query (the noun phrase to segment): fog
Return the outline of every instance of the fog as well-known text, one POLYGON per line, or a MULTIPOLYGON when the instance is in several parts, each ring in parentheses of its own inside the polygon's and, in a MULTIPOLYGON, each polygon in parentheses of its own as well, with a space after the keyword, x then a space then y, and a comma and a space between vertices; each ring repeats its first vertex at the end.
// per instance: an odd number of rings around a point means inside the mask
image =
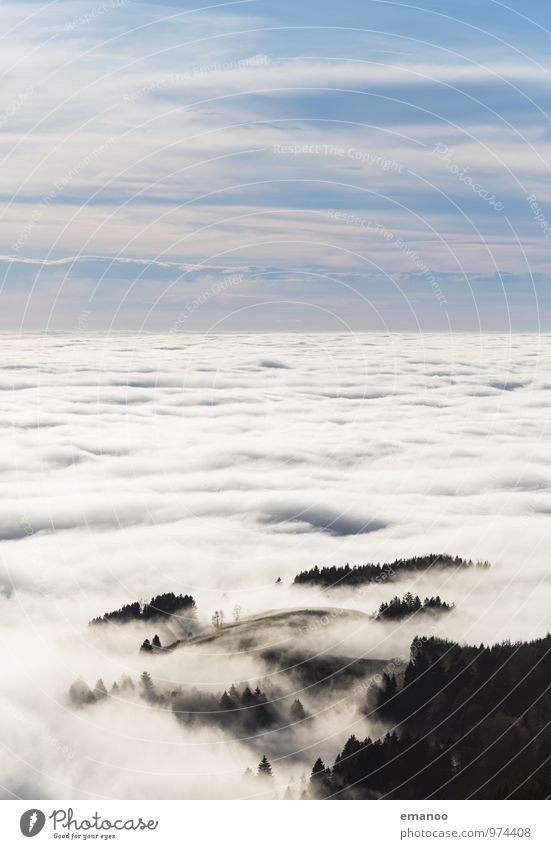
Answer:
POLYGON ((382 728, 361 713, 366 687, 340 692, 303 691, 267 666, 261 654, 266 648, 299 649, 306 655, 406 661, 413 637, 434 634, 472 643, 539 637, 550 629, 548 552, 551 529, 550 337, 533 335, 191 335, 169 333, 162 335, 1 335, 0 475, 0 634, 5 648, 0 733, 5 752, 0 764, 0 780, 5 798, 175 798, 256 797, 268 792, 242 774, 267 753, 275 775, 269 794, 281 795, 292 778, 297 786, 319 755, 331 763, 349 735, 379 734, 382 728), (108 687, 127 673, 136 681, 146 668, 159 688, 198 687, 220 694, 233 683, 259 686, 275 699, 301 698, 310 720, 240 739, 219 727, 186 727, 171 713, 129 694, 77 709, 67 700, 68 687, 81 676, 92 688, 100 676, 108 687), (137 650, 157 629, 146 623, 90 629, 89 620, 124 604, 168 591, 192 594, 197 603, 196 628, 210 632, 212 611, 223 609, 228 626, 236 604, 243 623, 251 617, 256 640, 247 648, 228 631, 221 638, 150 657, 137 650), (314 566, 380 562, 438 551, 491 562, 491 569, 444 570, 351 590, 291 586, 296 573, 314 566), (457 607, 444 617, 385 624, 369 619, 382 602, 409 590, 421 596, 437 594, 457 607), (316 626, 297 630, 285 624, 253 622, 265 612, 325 608, 316 626))

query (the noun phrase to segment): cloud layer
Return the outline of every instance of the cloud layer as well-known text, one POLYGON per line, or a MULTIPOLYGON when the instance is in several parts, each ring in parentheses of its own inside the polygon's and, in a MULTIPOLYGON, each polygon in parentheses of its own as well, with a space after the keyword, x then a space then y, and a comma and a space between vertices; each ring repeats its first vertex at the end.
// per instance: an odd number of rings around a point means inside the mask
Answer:
MULTIPOLYGON (((240 774, 255 761, 256 747, 206 736, 190 737, 168 716, 144 716, 144 705, 99 706, 90 714, 71 714, 64 699, 68 685, 81 674, 92 684, 101 674, 109 683, 126 673, 139 674, 144 661, 135 650, 144 635, 133 630, 99 639, 85 627, 89 619, 119 605, 166 591, 192 593, 197 600, 200 622, 209 624, 213 609, 242 607, 243 617, 271 609, 328 605, 370 613, 396 592, 438 593, 458 608, 444 620, 430 624, 430 632, 473 643, 538 636, 550 627, 547 590, 551 479, 547 472, 551 451, 548 434, 550 353, 548 338, 531 335, 187 335, 2 336, 0 388, 3 409, 0 459, 2 584, 0 628, 4 645, 17 645, 17 662, 7 664, 2 741, 12 752, 2 765, 5 796, 129 796, 152 795, 227 794, 224 773, 240 774), (381 561, 440 550, 493 562, 492 570, 416 578, 351 593, 336 591, 331 599, 316 589, 292 589, 293 575, 310 566, 381 561), (193 783, 193 774, 208 771, 221 778, 217 791, 193 783), (145 777, 138 767, 136 746, 144 738, 145 777), (174 763, 156 758, 175 741, 174 763), (180 749, 188 759, 192 776, 182 776, 180 749)), ((404 655, 420 624, 346 626, 337 618, 322 637, 314 631, 305 642, 310 651, 385 659, 404 655)), ((296 742, 256 741, 277 757, 280 780, 311 767, 312 753, 331 757, 360 718, 353 703, 345 713, 329 703, 302 743, 304 758, 292 756, 296 742)), ((152 671, 162 679, 224 687, 237 680, 262 678, 256 654, 244 654, 233 663, 171 655, 152 671)))

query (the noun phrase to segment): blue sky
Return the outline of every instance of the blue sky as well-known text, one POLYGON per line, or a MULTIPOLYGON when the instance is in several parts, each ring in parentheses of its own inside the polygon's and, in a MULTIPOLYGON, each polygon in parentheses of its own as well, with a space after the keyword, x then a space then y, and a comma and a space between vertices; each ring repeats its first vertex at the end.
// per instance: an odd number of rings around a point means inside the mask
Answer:
POLYGON ((551 13, 545 2, 423 2, 418 5, 368 0, 341 2, 239 2, 205 5, 117 0, 38 2, 1 3, 2 34, 0 108, 1 183, 0 329, 285 330, 551 330, 549 259, 551 255, 549 46, 551 13))

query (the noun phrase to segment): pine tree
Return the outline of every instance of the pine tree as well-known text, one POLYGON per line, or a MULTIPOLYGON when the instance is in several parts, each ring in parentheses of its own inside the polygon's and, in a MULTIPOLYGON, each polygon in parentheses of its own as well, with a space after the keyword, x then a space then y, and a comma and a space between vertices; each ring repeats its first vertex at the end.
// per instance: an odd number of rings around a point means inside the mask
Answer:
POLYGON ((299 722, 306 719, 306 713, 302 704, 300 700, 296 699, 293 703, 290 709, 290 717, 293 722, 299 722))
POLYGON ((81 706, 85 704, 90 704, 95 702, 96 698, 94 694, 87 684, 81 679, 72 684, 69 690, 69 699, 77 706, 81 706))
POLYGON ((315 799, 325 799, 331 792, 331 775, 330 770, 326 768, 324 763, 321 758, 318 758, 313 767, 310 782, 310 796, 315 799))
POLYGON ((250 689, 248 685, 244 689, 240 701, 242 706, 246 707, 250 707, 257 704, 257 700, 250 689))
POLYGON ((94 695, 96 700, 100 700, 108 696, 108 692, 104 683, 100 677, 97 682, 94 689, 94 695))
POLYGON ((254 775, 253 771, 248 767, 245 771, 243 775, 243 780, 244 778, 245 782, 249 783, 255 778, 254 775))
POLYGON ((123 675, 121 679, 120 689, 124 692, 132 692, 136 689, 133 681, 129 675, 123 675))
POLYGON ((152 700, 155 696, 155 690, 153 682, 150 675, 147 671, 144 671, 140 678, 140 684, 142 692, 143 697, 147 700, 152 700))
POLYGON ((219 703, 221 710, 225 711, 229 711, 234 710, 236 706, 234 701, 230 697, 226 691, 224 691, 219 703))
POLYGON ((258 766, 258 777, 265 779, 272 779, 272 768, 270 763, 266 755, 264 755, 258 766))

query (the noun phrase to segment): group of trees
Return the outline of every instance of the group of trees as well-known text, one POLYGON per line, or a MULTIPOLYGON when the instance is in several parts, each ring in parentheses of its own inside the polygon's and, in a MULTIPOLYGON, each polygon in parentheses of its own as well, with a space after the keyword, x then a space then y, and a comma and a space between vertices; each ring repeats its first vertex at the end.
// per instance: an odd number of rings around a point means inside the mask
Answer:
POLYGON ((273 784, 273 773, 271 764, 265 753, 257 766, 256 773, 250 768, 246 769, 243 776, 246 792, 250 792, 252 796, 260 794, 264 795, 267 790, 271 798, 277 798, 273 784))
POLYGON ((95 625, 110 623, 122 624, 133 621, 142 622, 159 620, 177 615, 181 618, 185 612, 185 619, 194 618, 196 610, 196 603, 191 595, 178 595, 171 592, 155 596, 148 602, 144 604, 137 601, 105 614, 92 620, 90 624, 95 625))
MULTIPOLYGON (((309 786, 310 798, 374 799, 383 797, 409 799, 425 798, 433 795, 438 798, 440 789, 451 772, 451 756, 445 757, 445 746, 430 740, 412 737, 406 733, 399 735, 392 731, 379 740, 365 739, 360 741, 354 734, 348 739, 332 768, 327 768, 321 759, 317 760, 313 768, 309 786)), ((448 798, 445 792, 441 798, 448 798)))
POLYGON ((442 601, 438 595, 434 597, 426 598, 422 602, 419 596, 413 596, 411 592, 407 592, 401 600, 397 595, 389 602, 385 602, 381 604, 377 613, 374 618, 377 620, 399 620, 415 614, 426 612, 439 613, 449 612, 456 606, 442 601))
POLYGON ((165 645, 162 645, 161 640, 158 634, 155 634, 152 639, 146 638, 140 646, 140 651, 147 652, 169 652, 180 646, 194 637, 193 631, 188 631, 186 635, 165 645))
POLYGON ((347 564, 340 567, 335 566, 318 568, 317 564, 314 568, 299 573, 294 579, 294 584, 312 584, 328 588, 353 585, 367 584, 373 582, 384 582, 392 579, 392 572, 388 564, 369 564, 351 567, 347 564))
POLYGON ((119 682, 115 681, 109 691, 100 677, 92 690, 83 679, 79 679, 70 686, 68 694, 70 702, 77 707, 81 707, 99 702, 109 697, 118 697, 126 699, 137 694, 142 698, 153 703, 159 701, 159 696, 150 674, 144 670, 136 685, 130 676, 124 674, 119 682))
POLYGON ((453 557, 447 554, 430 554, 425 556, 421 556, 405 559, 398 559, 391 563, 377 564, 369 563, 351 567, 348 563, 340 567, 334 565, 320 569, 317 565, 312 569, 301 572, 294 578, 294 584, 313 584, 327 588, 345 586, 353 586, 390 581, 400 572, 421 571, 425 572, 433 569, 450 568, 457 569, 468 568, 474 566, 488 568, 489 562, 476 562, 458 557, 453 557))
POLYGON ((240 691, 234 684, 220 695, 196 688, 186 691, 179 687, 168 691, 159 689, 148 672, 144 670, 136 686, 129 676, 123 676, 120 683, 115 682, 109 691, 100 677, 92 690, 81 678, 69 688, 69 699, 74 706, 81 707, 99 702, 111 696, 127 697, 136 694, 148 702, 173 711, 177 719, 188 725, 206 724, 222 727, 237 734, 252 733, 275 727, 291 726, 308 719, 302 702, 296 698, 288 708, 283 700, 270 697, 258 687, 253 690, 246 684, 240 691))
MULTIPOLYGON (((212 615, 211 619, 213 627, 217 630, 224 628, 225 614, 223 609, 216 609, 212 615)), ((242 616, 242 608, 240 604, 235 604, 232 611, 233 622, 237 625, 240 621, 242 616)))
POLYGON ((231 732, 241 735, 296 723, 307 718, 302 703, 296 699, 288 709, 282 700, 271 698, 257 686, 253 691, 247 684, 241 691, 234 685, 220 695, 194 689, 190 691, 177 690, 170 694, 170 705, 179 720, 187 724, 207 724, 220 726, 231 732))
POLYGON ((211 618, 212 624, 214 628, 218 630, 223 628, 224 620, 225 618, 224 611, 220 609, 221 610, 215 610, 211 618))
POLYGON ((379 740, 350 738, 331 769, 317 762, 310 781, 310 795, 314 798, 508 798, 547 798, 551 793, 551 737, 548 732, 551 708, 551 634, 542 639, 527 643, 503 643, 492 646, 465 646, 435 638, 413 640, 410 660, 402 677, 389 673, 369 693, 366 713, 377 716, 393 726, 393 730, 379 740))
POLYGON ((92 690, 81 678, 73 683, 69 689, 69 699, 73 705, 79 707, 101 701, 110 695, 116 697, 120 695, 127 696, 135 692, 136 687, 130 676, 124 675, 119 682, 114 682, 109 691, 105 685, 102 678, 99 678, 92 690))
POLYGON ((156 633, 151 641, 147 637, 144 641, 141 646, 140 650, 146 652, 152 652, 161 651, 163 648, 159 637, 156 633))

